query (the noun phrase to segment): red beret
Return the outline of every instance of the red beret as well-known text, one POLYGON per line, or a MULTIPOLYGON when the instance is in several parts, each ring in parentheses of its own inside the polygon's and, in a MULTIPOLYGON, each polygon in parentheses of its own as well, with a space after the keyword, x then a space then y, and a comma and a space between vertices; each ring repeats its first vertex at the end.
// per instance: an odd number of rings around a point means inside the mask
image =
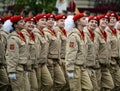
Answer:
POLYGON ((48 13, 50 14, 46 14, 47 18, 54 18, 55 20, 55 16, 56 15, 52 14, 48 13))
POLYGON ((118 21, 120 21, 120 16, 118 16, 118 21))
POLYGON ((73 20, 75 21, 81 18, 87 16, 83 13, 78 14, 74 15, 73 20))
POLYGON ((12 17, 13 16, 8 15, 6 16, 4 16, 3 19, 4 22, 12 17))
POLYGON ((98 18, 99 20, 103 18, 109 19, 108 16, 109 15, 102 14, 104 15, 99 15, 98 18))
POLYGON ((67 16, 63 14, 60 14, 55 17, 57 21, 58 20, 61 19, 66 19, 67 17, 67 16))
POLYGON ((10 21, 13 23, 17 22, 22 19, 23 19, 23 17, 19 15, 16 15, 12 17, 11 16, 10 21))
POLYGON ((36 22, 36 21, 35 17, 26 17, 28 18, 24 18, 24 20, 25 22, 30 21, 36 22))
POLYGON ((36 16, 35 17, 37 21, 42 18, 47 18, 45 14, 39 14, 36 16))
POLYGON ((98 21, 98 17, 96 16, 91 16, 88 18, 88 23, 90 20, 94 20, 98 21))
POLYGON ((112 12, 108 14, 107 14, 109 19, 111 17, 116 17, 117 21, 118 19, 118 14, 117 16, 116 12, 112 12))

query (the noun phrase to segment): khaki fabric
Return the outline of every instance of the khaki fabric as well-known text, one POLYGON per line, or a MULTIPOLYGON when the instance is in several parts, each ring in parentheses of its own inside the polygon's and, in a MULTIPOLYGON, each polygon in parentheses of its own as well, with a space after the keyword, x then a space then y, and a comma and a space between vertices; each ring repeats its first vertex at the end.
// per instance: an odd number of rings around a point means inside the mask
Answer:
POLYGON ((28 76, 30 84, 30 91, 38 91, 38 85, 36 73, 35 69, 33 69, 29 72, 28 76))
POLYGON ((55 27, 54 29, 57 33, 57 36, 60 41, 60 57, 61 59, 59 63, 60 63, 60 66, 64 74, 66 81, 66 85, 60 90, 63 91, 69 91, 70 89, 69 88, 68 75, 67 77, 66 64, 65 60, 66 50, 66 45, 67 37, 67 33, 66 31, 66 36, 59 27, 55 27))
POLYGON ((29 48, 26 42, 23 41, 16 32, 14 32, 10 34, 8 38, 7 47, 6 55, 7 67, 8 72, 16 72, 16 70, 23 71, 23 68, 19 65, 26 65, 28 61, 27 58, 28 60, 29 54, 29 48))
MULTIPOLYGON (((43 35, 40 31, 39 29, 35 28, 33 32, 34 32, 35 36, 36 50, 37 57, 37 61, 38 65, 40 63, 46 63, 47 61, 48 48, 47 43, 46 35, 45 34, 43 35)), ((44 32, 44 31, 43 30, 43 32, 44 32)))
POLYGON ((6 51, 7 45, 7 38, 9 35, 9 33, 8 33, 3 30, 0 31, 1 37, 3 41, 4 50, 6 51))
POLYGON ((55 27, 54 29, 57 33, 57 36, 60 41, 60 58, 64 58, 63 59, 65 58, 66 50, 66 45, 67 35, 67 31, 65 36, 62 31, 59 27, 55 27))
POLYGON ((10 88, 8 88, 9 82, 6 69, 5 66, 6 68, 6 62, 5 58, 6 46, 7 42, 6 44, 7 40, 7 38, 8 34, 7 34, 3 31, 1 31, 0 34, 0 90, 3 91, 8 91, 6 90, 10 88), (4 37, 3 38, 3 36, 4 36, 4 37))
POLYGON ((11 72, 15 73, 17 77, 16 76, 16 80, 11 80, 11 84, 13 88, 13 91, 28 91, 30 90, 30 86, 28 85, 30 85, 28 80, 28 76, 26 76, 26 69, 28 61, 29 55, 29 48, 28 44, 24 41, 22 39, 17 33, 16 31, 12 32, 8 37, 7 46, 6 55, 7 69, 8 73, 12 73, 11 72))
POLYGON ((72 30, 68 35, 68 37, 66 47, 66 56, 65 61, 66 59, 67 70, 72 71, 70 70, 74 70, 74 66, 75 64, 80 65, 84 65, 86 62, 86 50, 85 41, 87 40, 83 40, 82 41, 81 36, 78 29, 76 29, 76 28, 72 30))
POLYGON ((103 88, 107 88, 111 90, 114 88, 114 83, 112 77, 111 73, 110 75, 110 70, 107 68, 101 67, 101 76, 102 74, 101 81, 101 87, 103 88))
POLYGON ((109 65, 110 64, 111 56, 111 51, 110 40, 108 36, 108 35, 107 33, 107 38, 106 42, 102 34, 99 29, 98 27, 95 32, 95 39, 96 53, 97 57, 96 60, 98 60, 100 64, 105 65, 109 65))
POLYGON ((118 34, 120 33, 117 31, 117 35, 115 36, 112 32, 108 26, 106 30, 107 31, 109 36, 111 47, 111 62, 109 63, 111 63, 110 67, 110 71, 115 85, 115 87, 118 86, 120 86, 120 82, 119 84, 120 80, 119 82, 120 77, 120 73, 118 72, 120 72, 120 68, 118 64, 119 59, 115 59, 119 57, 119 47, 118 42, 119 44, 119 38, 118 40, 119 36, 118 34))
POLYGON ((61 63, 60 57, 60 53, 61 45, 60 47, 61 43, 60 45, 60 40, 57 35, 57 33, 56 31, 54 35, 48 28, 44 28, 43 30, 45 31, 45 34, 47 37, 48 42, 47 40, 48 48, 48 62, 47 60, 48 64, 48 68, 50 72, 53 79, 54 84, 53 87, 54 85, 53 90, 56 91, 60 91, 66 83, 65 79, 64 74, 59 64, 60 61, 61 63))
POLYGON ((107 35, 107 39, 105 40, 102 34, 103 33, 101 33, 99 28, 97 28, 95 32, 95 39, 96 53, 96 61, 97 59, 100 65, 100 68, 97 72, 97 78, 99 86, 99 88, 100 90, 104 88, 107 89, 111 90, 112 89, 114 88, 114 85, 112 77, 109 70, 110 63, 111 57, 111 48, 109 36, 107 32, 106 31, 107 35))
POLYGON ((64 85, 65 87, 66 82, 63 71, 62 70, 60 66, 61 65, 59 65, 57 60, 49 59, 48 60, 48 66, 49 72, 50 72, 54 82, 54 86, 53 84, 54 88, 53 86, 53 91, 60 91, 63 87, 64 85))
POLYGON ((74 78, 73 79, 71 78, 69 79, 70 87, 70 91, 92 91, 93 89, 92 83, 89 76, 88 72, 84 67, 80 66, 74 66, 75 68, 73 69, 76 69, 72 72, 74 72, 74 78))
MULTIPOLYGON (((36 50, 37 52, 35 40, 32 40, 29 33, 24 29, 23 28, 22 32, 25 36, 27 41, 27 43, 29 47, 29 58, 27 64, 27 70, 31 71, 29 73, 29 79, 27 81, 29 80, 30 84, 30 91, 37 91, 38 90, 38 86, 37 81, 36 74, 34 70, 35 67, 37 63, 36 61, 37 59, 36 53, 37 54, 36 50)), ((32 33, 32 32, 31 31, 31 33, 32 33)), ((26 87, 27 87, 27 86, 26 85, 26 87)))
POLYGON ((86 61, 85 65, 87 66, 87 70, 89 74, 91 82, 92 82, 93 87, 93 91, 98 91, 99 88, 98 87, 97 79, 96 74, 96 69, 95 71, 97 61, 96 63, 96 51, 95 44, 94 40, 96 39, 92 40, 91 37, 91 36, 88 29, 85 29, 84 32, 85 32, 86 42, 87 40, 86 45, 86 53, 87 51, 86 56, 86 61))
POLYGON ((85 65, 88 67, 93 67, 93 69, 96 65, 96 51, 95 44, 94 40, 96 39, 92 40, 91 41, 91 36, 88 30, 89 29, 84 30, 85 32, 86 42, 87 40, 86 45, 86 61, 85 65))
POLYGON ((53 85, 53 81, 46 65, 47 61, 48 49, 46 36, 44 33, 43 35, 44 31, 43 32, 43 34, 39 29, 36 28, 34 29, 35 39, 36 46, 37 50, 36 48, 37 52, 36 50, 37 56, 37 61, 38 67, 36 73, 38 84, 38 90, 43 91, 47 91, 51 90, 53 85))
POLYGON ((45 34, 47 38, 48 52, 48 58, 59 59, 60 59, 60 40, 57 38, 57 32, 55 37, 55 35, 53 35, 53 33, 47 28, 42 29, 45 31, 45 34))
POLYGON ((114 57, 118 57, 118 33, 117 31, 117 36, 115 36, 112 32, 108 26, 106 29, 106 30, 108 34, 109 40, 110 38, 111 50, 111 56, 114 57))
POLYGON ((36 74, 38 82, 38 91, 52 91, 53 83, 53 79, 52 81, 51 75, 46 65, 47 64, 43 64, 39 65, 39 66, 36 71, 36 74))
POLYGON ((8 88, 9 82, 6 70, 3 66, 3 68, 0 68, 0 91, 8 91, 6 90, 10 88, 8 88))
POLYGON ((16 74, 16 80, 11 80, 11 82, 10 82, 12 86, 12 90, 15 91, 25 91, 24 88, 24 84, 25 86, 24 81, 24 72, 21 72, 17 71, 16 74))
POLYGON ((87 68, 88 73, 93 86, 93 91, 99 91, 99 87, 97 79, 96 72, 97 70, 91 68, 87 68))
POLYGON ((74 75, 74 77, 72 80, 71 78, 69 79, 70 89, 72 91, 92 91, 93 89, 92 83, 89 76, 88 71, 87 71, 85 66, 86 60, 86 38, 84 38, 84 41, 82 38, 80 33, 78 29, 74 28, 68 35, 67 45, 66 50, 66 56, 65 61, 66 59, 67 70, 68 72, 72 71, 74 75))
MULTIPOLYGON (((110 72, 112 76, 114 83, 115 87, 120 86, 120 68, 118 64, 114 64, 116 65, 111 65, 109 69, 110 69, 110 72)), ((110 60, 115 61, 117 61, 113 58, 110 60)))
MULTIPOLYGON (((28 45, 29 49, 29 57, 27 65, 28 65, 28 70, 31 70, 33 64, 34 66, 36 62, 36 49, 37 51, 35 41, 31 39, 30 34, 26 31, 28 30, 23 29, 22 32, 25 36, 26 37, 26 41, 28 45)), ((31 31, 31 33, 32 33, 32 32, 31 31)))

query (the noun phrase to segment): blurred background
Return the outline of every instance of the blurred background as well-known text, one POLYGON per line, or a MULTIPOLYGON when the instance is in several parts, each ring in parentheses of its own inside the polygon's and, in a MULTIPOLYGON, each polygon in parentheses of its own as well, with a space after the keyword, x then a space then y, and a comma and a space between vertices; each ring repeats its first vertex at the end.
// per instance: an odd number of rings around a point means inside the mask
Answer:
POLYGON ((36 13, 41 13, 41 12, 43 13, 54 12, 55 14, 60 13, 64 13, 68 12, 75 13, 84 12, 89 15, 92 14, 97 15, 103 13, 105 13, 111 11, 116 11, 120 16, 119 10, 120 12, 120 0, 0 0, 0 15, 4 15, 3 16, 7 13, 7 14, 9 13, 13 13, 18 14, 22 12, 20 11, 34 11, 36 13))

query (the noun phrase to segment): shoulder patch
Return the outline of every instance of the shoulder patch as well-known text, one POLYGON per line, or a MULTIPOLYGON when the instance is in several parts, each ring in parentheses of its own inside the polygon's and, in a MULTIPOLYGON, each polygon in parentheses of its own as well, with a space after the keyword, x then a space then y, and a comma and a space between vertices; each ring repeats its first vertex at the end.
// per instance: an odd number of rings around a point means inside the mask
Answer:
POLYGON ((10 44, 10 50, 14 50, 14 44, 10 44))
POLYGON ((69 47, 74 47, 74 42, 69 42, 69 47))

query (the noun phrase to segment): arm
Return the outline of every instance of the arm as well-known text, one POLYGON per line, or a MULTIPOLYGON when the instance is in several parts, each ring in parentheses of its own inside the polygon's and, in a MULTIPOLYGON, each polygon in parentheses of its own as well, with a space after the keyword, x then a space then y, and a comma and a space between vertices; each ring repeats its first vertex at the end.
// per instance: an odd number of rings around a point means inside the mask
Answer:
POLYGON ((16 68, 18 64, 19 58, 19 47, 15 39, 11 38, 9 39, 8 40, 7 48, 6 55, 7 69, 9 73, 15 73, 16 72, 16 68))
POLYGON ((66 50, 66 56, 67 70, 70 71, 74 71, 74 64, 75 62, 78 49, 78 46, 75 36, 69 36, 67 41, 66 50))

